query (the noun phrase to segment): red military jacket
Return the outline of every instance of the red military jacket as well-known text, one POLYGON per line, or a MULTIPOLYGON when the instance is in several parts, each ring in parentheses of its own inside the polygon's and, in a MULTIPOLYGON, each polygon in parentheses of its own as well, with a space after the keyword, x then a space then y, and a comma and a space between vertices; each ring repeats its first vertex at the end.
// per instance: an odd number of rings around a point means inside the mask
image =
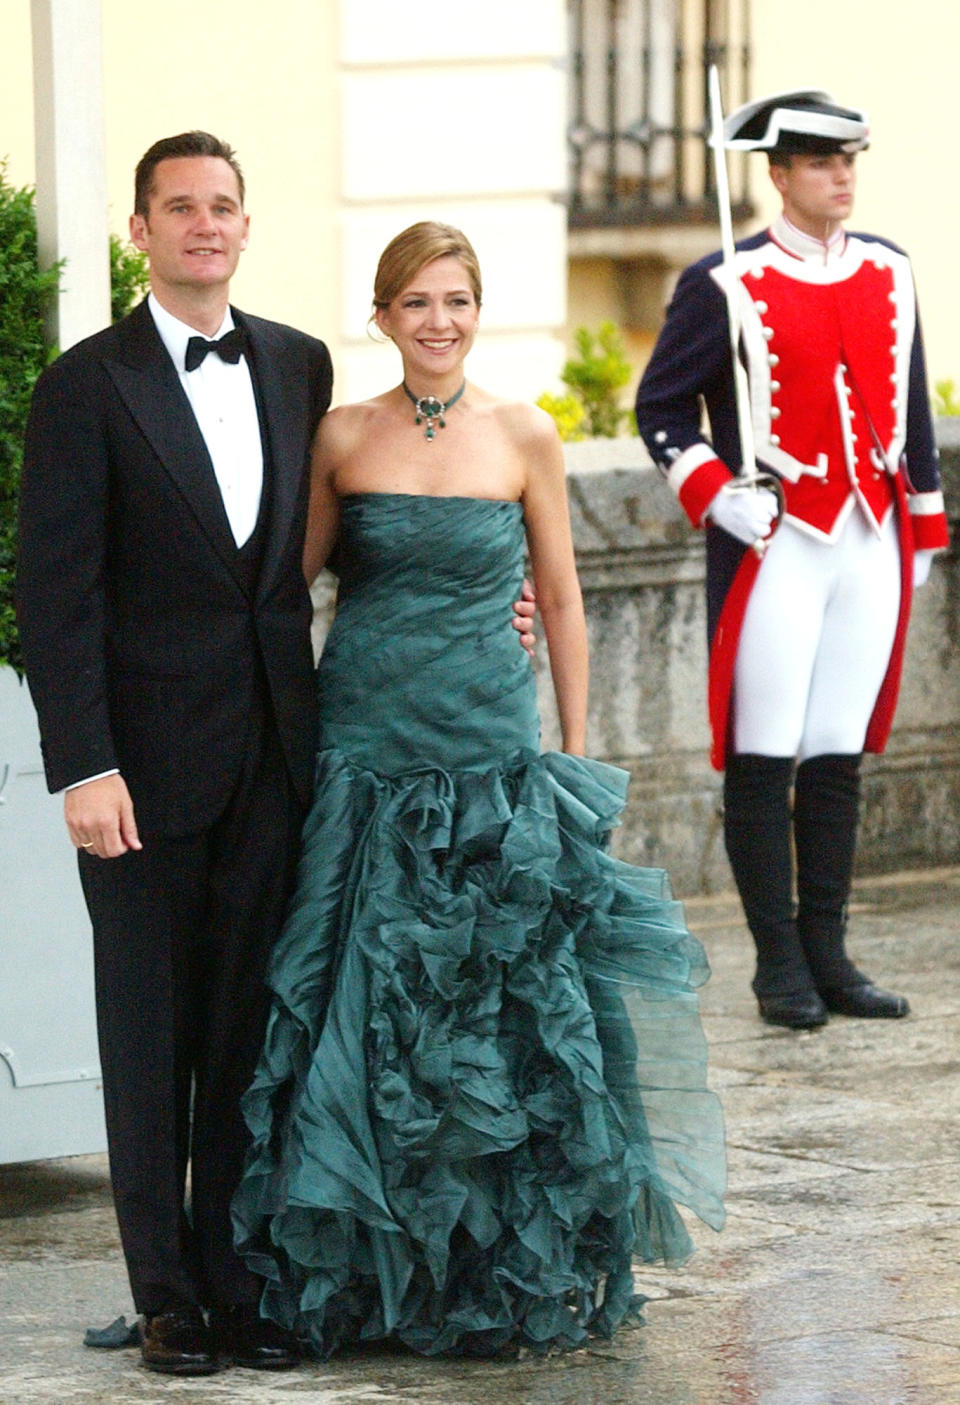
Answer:
MULTIPOLYGON (((743 340, 749 374, 757 455, 783 479, 787 515, 797 526, 822 539, 832 540, 857 504, 874 527, 880 524, 893 503, 891 477, 897 474, 906 445, 910 383, 910 362, 917 320, 914 286, 907 256, 885 244, 842 235, 838 250, 819 257, 802 257, 803 237, 780 219, 762 249, 738 254, 743 340)), ((946 521, 939 489, 909 495, 916 546, 946 546, 946 521)))
MULTIPOLYGON (((769 230, 736 245, 742 356, 749 378, 752 424, 758 465, 776 472, 784 486, 786 520, 821 541, 834 541, 851 512, 860 511, 876 530, 897 501, 903 505, 900 533, 905 572, 914 550, 946 547, 947 525, 939 479, 913 279, 907 255, 874 236, 841 232, 828 248, 779 218, 769 230)), ((720 255, 712 255, 687 269, 681 277, 662 332, 637 394, 637 420, 643 438, 694 525, 702 525, 712 498, 740 467, 741 456, 720 255), (702 404, 709 414, 709 439, 702 424, 702 404)), ((708 537, 714 759, 722 760, 733 652, 757 559, 743 560, 743 547, 716 529, 708 537), (717 686, 715 672, 728 681, 717 686)), ((910 592, 906 588, 891 685, 882 696, 894 700, 910 592)), ((869 747, 890 729, 891 701, 869 747)))

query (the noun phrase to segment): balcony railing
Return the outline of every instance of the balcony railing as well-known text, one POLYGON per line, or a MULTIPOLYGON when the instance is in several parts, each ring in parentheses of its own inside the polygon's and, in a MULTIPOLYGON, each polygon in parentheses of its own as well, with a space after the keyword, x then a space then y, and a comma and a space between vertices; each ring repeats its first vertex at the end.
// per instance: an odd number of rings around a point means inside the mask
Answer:
MULTIPOLYGON (((712 221, 716 219, 715 179, 707 139, 709 126, 708 67, 717 64, 726 112, 748 99, 750 94, 749 0, 569 0, 571 61, 569 143, 570 159, 569 224, 576 228, 712 221)), ((731 199, 735 219, 750 215, 746 160, 742 155, 729 162, 731 199)))

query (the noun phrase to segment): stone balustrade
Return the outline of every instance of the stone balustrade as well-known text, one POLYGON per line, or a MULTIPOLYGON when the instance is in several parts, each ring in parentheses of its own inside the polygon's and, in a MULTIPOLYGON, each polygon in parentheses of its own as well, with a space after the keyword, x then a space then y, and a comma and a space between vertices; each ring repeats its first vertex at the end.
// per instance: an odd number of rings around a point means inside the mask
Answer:
MULTIPOLYGON (((691 529, 639 439, 590 440, 565 446, 571 513, 590 636, 591 668, 588 751, 631 772, 630 803, 614 841, 615 852, 634 863, 668 867, 679 895, 710 893, 732 886, 722 840, 721 776, 710 768, 706 700, 707 652, 702 534, 691 529)), ((936 558, 930 580, 916 595, 895 728, 884 756, 866 757, 858 872, 871 873, 960 862, 960 570, 955 549, 936 558)), ((953 540, 960 511, 960 420, 940 420, 938 437, 953 540)), ((559 744, 545 645, 541 638, 536 662, 545 748, 559 744)), ((317 588, 316 644, 320 643, 333 602, 328 585, 322 582, 317 588)))
MULTIPOLYGON (((590 637, 591 673, 588 752, 631 771, 630 803, 614 842, 615 851, 631 862, 668 867, 679 895, 715 892, 732 886, 722 841, 721 778, 710 766, 706 702, 707 656, 703 535, 691 529, 639 439, 590 440, 565 446, 571 511, 590 637)), ((884 756, 866 757, 858 872, 871 873, 960 862, 960 570, 955 549, 936 558, 930 580, 916 595, 895 728, 884 756)), ((960 420, 944 419, 936 426, 952 537, 956 542, 960 500, 960 420)), ((545 748, 559 744, 545 645, 541 638, 536 662, 545 748)), ((318 584, 315 641, 319 648, 332 605, 329 584, 318 584)))
MULTIPOLYGON (((590 753, 627 768, 632 777, 629 808, 616 838, 616 851, 631 861, 668 867, 680 895, 717 891, 732 884, 721 841, 720 776, 709 767, 706 704, 706 642, 703 539, 688 524, 638 440, 593 441, 567 446, 571 510, 590 633, 592 668, 588 740, 590 753)), ((896 723, 886 753, 865 760, 863 818, 857 871, 871 873, 960 861, 960 573, 955 549, 936 558, 930 580, 916 595, 896 723)), ((944 420, 937 424, 952 540, 960 507, 960 421, 944 420)), ((545 717, 552 718, 548 668, 538 659, 545 717)), ((557 744, 552 720, 545 726, 545 744, 557 744)))

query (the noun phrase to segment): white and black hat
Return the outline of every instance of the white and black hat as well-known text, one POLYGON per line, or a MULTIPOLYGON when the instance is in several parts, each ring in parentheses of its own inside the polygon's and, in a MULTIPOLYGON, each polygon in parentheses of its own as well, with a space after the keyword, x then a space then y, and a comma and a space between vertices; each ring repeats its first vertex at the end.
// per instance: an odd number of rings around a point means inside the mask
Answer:
POLYGON ((867 115, 863 110, 842 108, 826 91, 810 89, 779 93, 745 104, 730 114, 724 121, 725 146, 730 150, 765 151, 769 154, 828 154, 860 151, 869 144, 869 124, 867 115))

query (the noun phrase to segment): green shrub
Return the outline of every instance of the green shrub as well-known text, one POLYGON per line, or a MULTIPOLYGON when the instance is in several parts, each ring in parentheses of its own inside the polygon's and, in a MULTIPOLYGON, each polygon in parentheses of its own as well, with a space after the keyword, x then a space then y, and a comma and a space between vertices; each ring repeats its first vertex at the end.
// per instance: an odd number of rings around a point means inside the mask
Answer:
MULTIPOLYGON (((21 669, 22 662, 14 610, 14 587, 17 507, 22 460, 22 444, 33 386, 42 369, 57 355, 57 348, 47 346, 45 339, 45 315, 59 285, 61 265, 39 272, 34 197, 32 188, 15 189, 8 183, 5 163, 0 162, 0 661, 21 669)), ((149 282, 145 255, 111 234, 110 249, 112 320, 119 320, 145 292, 149 282)))
POLYGON ((936 381, 934 386, 935 394, 932 398, 932 408, 935 416, 960 416, 960 400, 957 396, 955 384, 952 379, 945 379, 936 381))
POLYGON ((587 436, 584 427, 586 415, 582 402, 570 393, 560 396, 553 395, 549 392, 543 392, 536 400, 537 405, 551 415, 555 422, 561 440, 565 442, 583 441, 587 436))
POLYGON ((612 321, 604 321, 596 334, 581 326, 575 333, 575 342, 579 356, 566 361, 560 378, 570 391, 570 395, 561 397, 541 396, 536 402, 553 415, 562 438, 617 437, 623 429, 636 434, 631 411, 620 407, 619 392, 634 379, 635 373, 625 354, 619 329, 612 321), (579 421, 571 422, 571 398, 583 409, 579 421))
POLYGON ((110 246, 111 319, 115 323, 122 319, 145 294, 149 287, 148 261, 146 255, 131 244, 111 233, 110 246))
POLYGON ((56 350, 46 347, 44 317, 59 284, 60 266, 39 272, 33 190, 13 188, 8 182, 5 163, 0 163, 0 662, 20 667, 21 659, 13 602, 16 541, 16 519, 22 456, 22 442, 33 384, 56 350))

